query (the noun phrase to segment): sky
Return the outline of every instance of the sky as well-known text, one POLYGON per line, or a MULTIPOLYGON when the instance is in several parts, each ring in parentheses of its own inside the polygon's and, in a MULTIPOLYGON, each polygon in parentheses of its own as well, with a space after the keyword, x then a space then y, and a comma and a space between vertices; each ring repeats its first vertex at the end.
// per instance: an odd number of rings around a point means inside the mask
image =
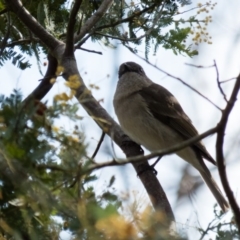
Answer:
MULTIPOLYGON (((239 57, 240 49, 239 39, 240 35, 240 18, 238 18, 240 6, 240 1, 228 1, 220 0, 212 13, 213 22, 209 25, 208 30, 212 38, 212 44, 201 44, 195 47, 199 50, 199 55, 192 58, 180 55, 176 56, 171 50, 159 49, 155 57, 150 53, 149 61, 165 71, 183 80, 195 88, 220 107, 224 109, 225 103, 217 85, 215 68, 198 68, 187 65, 185 63, 204 66, 212 66, 215 59, 218 67, 220 80, 226 80, 237 76, 240 71, 240 61, 239 57)), ((91 90, 97 100, 103 99, 102 106, 106 108, 111 116, 117 121, 113 108, 112 101, 117 82, 117 72, 120 64, 127 61, 135 61, 141 65, 150 79, 166 88, 177 98, 197 129, 201 133, 215 126, 221 117, 221 112, 204 99, 175 79, 168 77, 160 71, 147 64, 115 41, 116 48, 108 48, 102 43, 87 42, 83 47, 92 50, 101 51, 103 55, 94 54, 77 50, 76 55, 79 70, 86 84, 97 84, 101 90, 91 90)), ((175 215, 178 224, 187 227, 187 233, 190 239, 194 239, 196 232, 195 226, 199 224, 204 228, 213 216, 212 206, 216 202, 205 184, 196 194, 180 204, 176 204, 176 189, 181 177, 180 173, 185 163, 179 158, 174 155, 170 155, 163 158, 157 166, 158 178, 167 194, 175 215)), ((240 178, 239 171, 240 165, 238 160, 240 156, 239 148, 240 140, 240 122, 239 101, 230 116, 226 132, 224 149, 227 162, 227 172, 230 185, 239 203, 240 202, 239 189, 240 178)), ((129 191, 131 196, 130 202, 135 198, 140 198, 148 204, 149 200, 144 188, 131 165, 107 168, 95 172, 99 178, 95 186, 96 190, 110 179, 112 175, 116 175, 117 181, 115 185, 117 191, 123 195, 129 191)), ((39 83, 42 77, 39 73, 34 59, 32 59, 33 66, 27 71, 22 71, 8 63, 0 69, 1 83, 0 94, 9 95, 14 88, 20 88, 26 97, 39 83)), ((86 140, 89 145, 89 153, 93 152, 102 132, 81 107, 80 112, 84 118, 79 124, 86 133, 86 140)), ((114 152, 118 158, 124 158, 122 151, 115 145, 113 151, 111 141, 107 136, 97 157, 97 161, 104 161, 111 160, 114 152)), ((51 103, 54 95, 66 91, 64 80, 59 78, 51 91, 44 99, 51 103)), ((211 155, 215 158, 215 144, 216 136, 211 136, 203 141, 211 155)), ((231 92, 235 80, 222 85, 228 97, 231 92)), ((215 180, 221 185, 216 168, 210 166, 215 180)), ((72 124, 66 121, 57 123, 66 128, 71 128, 72 124)), ((144 55, 143 50, 140 46, 140 55, 144 55)), ((231 217, 230 212, 226 217, 231 217)), ((42 67, 43 73, 46 67, 42 67)), ((42 58, 42 62, 47 60, 42 58)))

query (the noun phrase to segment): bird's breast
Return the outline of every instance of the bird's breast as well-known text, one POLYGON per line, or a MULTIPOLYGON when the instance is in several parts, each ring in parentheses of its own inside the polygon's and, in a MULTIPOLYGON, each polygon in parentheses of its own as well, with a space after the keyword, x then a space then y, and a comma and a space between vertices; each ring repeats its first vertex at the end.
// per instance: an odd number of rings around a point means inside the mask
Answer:
POLYGON ((177 141, 179 141, 179 136, 174 132, 167 126, 154 118, 143 99, 139 94, 134 94, 125 98, 114 101, 114 105, 116 114, 119 120, 119 122, 125 133, 133 140, 139 144, 142 145, 151 151, 154 151, 172 146, 177 141), (176 141, 173 140, 176 139, 176 141))

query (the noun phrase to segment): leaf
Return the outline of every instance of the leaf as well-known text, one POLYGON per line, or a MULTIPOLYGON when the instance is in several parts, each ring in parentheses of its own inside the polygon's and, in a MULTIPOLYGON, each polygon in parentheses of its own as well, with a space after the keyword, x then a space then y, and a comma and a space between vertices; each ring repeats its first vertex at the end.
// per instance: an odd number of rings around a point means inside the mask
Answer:
POLYGON ((111 187, 112 186, 116 179, 114 175, 113 175, 110 180, 109 183, 108 187, 111 187))

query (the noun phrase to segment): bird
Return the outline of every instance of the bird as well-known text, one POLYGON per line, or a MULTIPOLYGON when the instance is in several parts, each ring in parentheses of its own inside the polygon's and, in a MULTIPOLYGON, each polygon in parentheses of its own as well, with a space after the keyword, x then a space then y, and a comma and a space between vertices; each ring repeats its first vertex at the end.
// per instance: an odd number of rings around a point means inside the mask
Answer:
MULTIPOLYGON (((177 100, 167 89, 149 79, 141 66, 134 62, 126 62, 120 65, 118 73, 119 78, 113 100, 114 109, 120 124, 125 134, 138 144, 143 146, 151 152, 157 151, 162 149, 166 149, 198 135, 198 132, 192 123, 190 119, 186 114, 177 100)), ((211 174, 204 161, 204 159, 216 165, 215 161, 209 153, 201 141, 200 141, 176 152, 178 156, 193 166, 198 171, 219 204, 224 213, 229 209, 229 205, 211 174)))

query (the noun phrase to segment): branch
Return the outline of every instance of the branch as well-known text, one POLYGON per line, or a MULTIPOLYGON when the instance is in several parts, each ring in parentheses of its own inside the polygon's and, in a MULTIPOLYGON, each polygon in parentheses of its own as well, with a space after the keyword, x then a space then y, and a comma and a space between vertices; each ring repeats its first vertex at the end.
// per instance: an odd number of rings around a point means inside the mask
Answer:
POLYGON ((76 42, 82 39, 95 25, 102 17, 108 9, 110 5, 113 1, 114 0, 104 0, 96 12, 89 18, 81 29, 80 33, 74 37, 74 42, 76 42))
POLYGON ((184 64, 191 67, 199 68, 203 68, 206 69, 207 68, 211 68, 215 66, 213 65, 208 66, 198 65, 187 63, 184 64))
POLYGON ((214 61, 214 66, 216 70, 216 78, 218 87, 221 93, 222 94, 225 101, 228 102, 225 94, 221 86, 221 83, 219 79, 219 73, 217 65, 215 59, 214 61))
POLYGON ((102 132, 100 139, 94 152, 92 156, 91 155, 91 159, 94 159, 97 154, 104 139, 105 135, 105 134, 106 133, 102 132))
POLYGON ((219 173, 222 184, 229 201, 231 207, 233 211, 235 218, 236 224, 238 228, 238 229, 240 233, 240 210, 233 193, 229 185, 228 179, 227 178, 226 169, 223 151, 224 139, 225 131, 228 121, 229 116, 232 110, 237 99, 237 95, 239 91, 240 85, 240 74, 237 78, 237 79, 230 98, 225 109, 223 111, 221 119, 218 125, 217 137, 216 144, 216 157, 218 168, 219 173))
POLYGON ((50 50, 54 50, 57 46, 61 44, 62 43, 55 38, 40 25, 37 21, 26 9, 22 4, 20 0, 8 0, 6 1, 5 2, 9 9, 15 13, 24 24, 27 28, 28 28, 45 44, 50 50))
POLYGON ((55 78, 57 77, 55 73, 56 73, 57 66, 58 64, 56 59, 49 54, 48 57, 48 68, 44 77, 41 82, 37 87, 24 101, 27 105, 33 99, 41 100, 49 91, 52 88, 53 84, 49 81, 53 78, 55 78))
POLYGON ((36 42, 40 42, 41 41, 37 38, 34 38, 34 37, 30 39, 22 39, 14 41, 11 42, 6 45, 6 47, 12 47, 20 45, 28 44, 34 42, 32 41, 36 42))
POLYGON ((66 45, 64 55, 67 56, 73 56, 74 52, 74 29, 76 22, 76 17, 82 2, 82 0, 75 0, 72 10, 70 14, 70 17, 68 23, 66 37, 66 45))
POLYGON ((104 34, 100 32, 94 32, 93 34, 99 35, 102 36, 109 38, 118 40, 127 42, 132 41, 139 40, 136 38, 128 38, 124 37, 114 36, 106 34, 104 34))
MULTIPOLYGON (((129 22, 135 18, 136 17, 138 17, 144 13, 154 9, 154 8, 158 5, 154 3, 153 5, 149 7, 144 9, 141 11, 135 12, 134 14, 127 18, 123 19, 121 19, 113 23, 107 25, 103 25, 98 27, 93 31, 88 34, 90 35, 88 35, 84 38, 78 43, 76 44, 75 48, 80 48, 88 39, 90 37, 94 34, 100 35, 114 39, 124 41, 133 41, 138 40, 143 37, 141 35, 139 39, 133 38, 125 38, 117 37, 101 33, 102 32, 97 32, 95 31, 107 28, 114 27, 120 24, 125 22, 129 22)), ((161 4, 160 2, 159 6, 161 4)))
POLYGON ((81 47, 92 35, 94 33, 89 33, 88 35, 81 39, 81 41, 76 44, 75 47, 77 49, 81 47))
POLYGON ((142 10, 134 13, 130 16, 124 19, 121 19, 113 23, 105 25, 100 26, 95 29, 98 30, 99 30, 107 28, 114 27, 122 23, 128 22, 133 20, 134 18, 138 17, 144 13, 154 9, 157 5, 155 2, 154 4, 149 7, 142 10))
POLYGON ((220 84, 222 84, 236 79, 238 77, 235 77, 225 80, 220 81, 220 84))
POLYGON ((57 165, 51 165, 43 164, 39 164, 35 166, 38 170, 47 169, 48 169, 52 171, 58 171, 66 173, 67 172, 71 173, 70 171, 63 168, 57 165))
POLYGON ((113 166, 124 165, 129 163, 133 163, 150 160, 151 159, 155 157, 162 157, 166 155, 171 154, 190 146, 191 145, 198 142, 204 138, 212 134, 217 132, 218 128, 218 125, 217 127, 210 129, 207 131, 195 137, 191 138, 188 140, 182 142, 166 149, 156 151, 144 156, 131 157, 126 159, 118 159, 118 161, 114 160, 106 162, 93 164, 83 171, 83 173, 90 172, 94 170, 102 168, 108 166, 113 166))
POLYGON ((96 53, 97 54, 102 55, 102 52, 98 51, 91 50, 84 48, 80 47, 76 49, 80 49, 80 50, 92 53, 96 53))
POLYGON ((136 38, 117 37, 101 33, 102 32, 95 32, 95 31, 91 34, 95 34, 103 36, 114 39, 120 40, 125 42, 132 41, 137 41, 145 37, 146 36, 148 36, 152 31, 157 23, 157 22, 161 16, 164 6, 165 1, 163 1, 163 4, 160 10, 156 15, 155 19, 153 21, 152 25, 145 33, 140 36, 136 38))
POLYGON ((201 93, 190 85, 184 81, 180 78, 168 73, 168 72, 165 71, 161 69, 155 65, 147 61, 143 58, 137 54, 134 54, 138 57, 146 62, 153 67, 162 72, 168 76, 172 78, 177 80, 189 88, 202 97, 210 103, 219 110, 221 111, 223 110, 219 107, 213 102, 208 98, 201 93))
POLYGON ((139 40, 145 36, 146 36, 145 34, 140 36, 136 38, 128 38, 123 36, 123 37, 108 35, 109 34, 104 34, 100 32, 94 32, 93 34, 99 35, 109 38, 118 40, 126 42, 129 42, 139 40))

